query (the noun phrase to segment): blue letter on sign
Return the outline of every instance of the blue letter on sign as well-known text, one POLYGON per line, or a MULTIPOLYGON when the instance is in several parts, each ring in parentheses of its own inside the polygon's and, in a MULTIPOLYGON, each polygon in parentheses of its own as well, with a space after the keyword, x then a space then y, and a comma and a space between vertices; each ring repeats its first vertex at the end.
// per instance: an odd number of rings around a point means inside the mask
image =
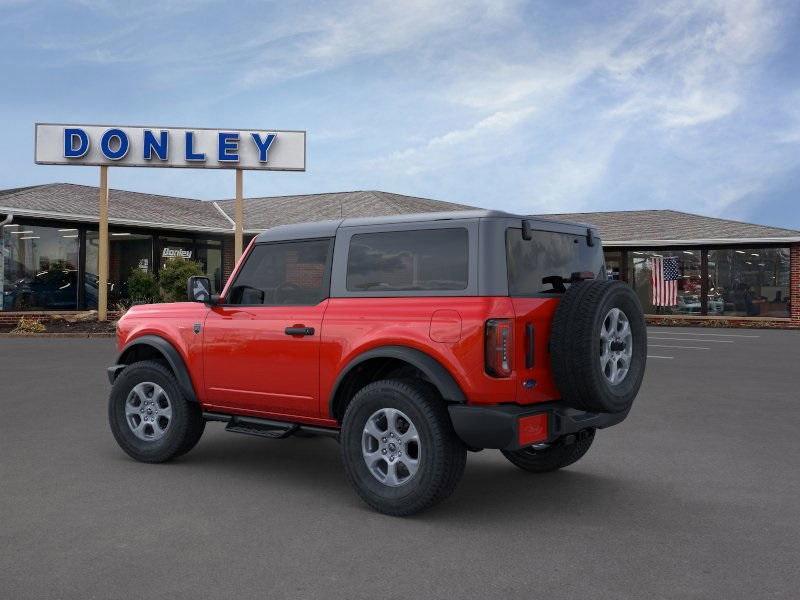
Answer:
POLYGON ((218 137, 219 141, 219 145, 218 158, 219 162, 238 162, 239 158, 238 149, 239 133, 228 133, 220 132, 218 137), (233 153, 229 153, 229 151, 233 151, 233 153))
POLYGON ((168 149, 168 132, 162 130, 159 134, 159 138, 157 141, 151 130, 144 130, 144 139, 143 158, 146 160, 151 160, 153 150, 160 161, 167 161, 168 149))
POLYGON ((111 160, 118 160, 123 158, 127 153, 129 146, 128 138, 124 131, 117 129, 108 129, 103 135, 101 139, 101 150, 104 156, 111 160), (111 140, 116 138, 118 141, 117 151, 111 148, 111 140))
POLYGON ((185 161, 206 161, 205 153, 195 153, 193 148, 194 138, 194 132, 188 131, 185 134, 185 161))
POLYGON ((262 140, 258 133, 252 133, 251 135, 259 151, 259 162, 267 162, 268 158, 268 151, 276 136, 276 134, 267 134, 266 138, 262 140))
POLYGON ((64 128, 64 158, 79 158, 85 156, 89 149, 89 140, 87 135, 83 129, 75 128, 64 128))

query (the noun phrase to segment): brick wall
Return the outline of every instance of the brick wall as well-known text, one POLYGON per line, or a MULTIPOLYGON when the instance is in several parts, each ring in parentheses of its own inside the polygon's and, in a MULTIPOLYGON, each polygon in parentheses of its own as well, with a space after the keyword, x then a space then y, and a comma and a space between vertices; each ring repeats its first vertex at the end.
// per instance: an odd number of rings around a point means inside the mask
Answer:
POLYGON ((790 267, 791 271, 790 284, 790 293, 791 317, 793 324, 800 324, 800 244, 794 244, 790 250, 790 267))
POLYGON ((234 237, 227 236, 223 239, 222 246, 222 270, 223 278, 222 285, 224 286, 231 274, 235 266, 234 253, 235 250, 234 245, 234 237))

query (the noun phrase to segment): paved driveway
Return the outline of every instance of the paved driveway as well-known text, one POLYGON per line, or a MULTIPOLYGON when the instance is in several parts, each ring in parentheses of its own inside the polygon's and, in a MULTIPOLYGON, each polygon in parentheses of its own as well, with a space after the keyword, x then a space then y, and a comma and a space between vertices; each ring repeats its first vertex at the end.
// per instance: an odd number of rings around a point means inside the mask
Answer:
POLYGON ((0 340, 0 598, 353 598, 506 598, 682 598, 800 598, 800 332, 653 329, 646 385, 627 422, 601 433, 586 458, 560 473, 535 476, 517 470, 493 450, 470 455, 464 478, 453 499, 415 518, 397 519, 374 514, 360 502, 345 481, 335 441, 323 438, 274 441, 224 433, 220 424, 210 424, 198 447, 181 460, 166 465, 138 465, 119 450, 107 428, 105 366, 114 358, 111 340, 0 340))

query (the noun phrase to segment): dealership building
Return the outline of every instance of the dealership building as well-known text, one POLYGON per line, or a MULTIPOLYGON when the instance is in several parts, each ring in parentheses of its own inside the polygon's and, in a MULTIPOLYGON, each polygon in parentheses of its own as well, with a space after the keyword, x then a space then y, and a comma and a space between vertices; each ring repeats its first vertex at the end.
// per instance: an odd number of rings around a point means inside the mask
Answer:
MULTIPOLYGON (((596 225, 603 241, 608 275, 631 283, 651 320, 668 322, 705 321, 735 325, 800 327, 800 231, 695 215, 669 210, 645 210, 548 215, 542 216, 596 225), (670 259, 678 268, 677 298, 667 306, 653 305, 652 269, 657 259, 670 259)), ((92 309, 98 305, 98 187, 58 183, 0 190, 0 221, 8 214, 13 219, 0 230, 0 321, 17 318, 20 312, 48 313, 92 309)), ((134 269, 157 274, 167 259, 178 258, 198 261, 218 292, 234 266, 235 200, 205 201, 111 189, 109 200, 109 305, 128 299, 126 282, 134 269)), ((281 224, 355 217, 463 210, 475 207, 378 191, 358 191, 334 193, 245 199, 245 243, 257 233, 281 224)))

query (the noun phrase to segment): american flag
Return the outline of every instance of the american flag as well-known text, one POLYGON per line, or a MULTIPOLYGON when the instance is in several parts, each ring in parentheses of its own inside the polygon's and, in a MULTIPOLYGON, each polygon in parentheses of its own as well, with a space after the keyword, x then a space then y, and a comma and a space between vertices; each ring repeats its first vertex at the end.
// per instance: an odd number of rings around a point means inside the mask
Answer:
POLYGON ((655 306, 673 306, 677 305, 677 285, 679 277, 678 261, 676 257, 652 257, 651 262, 652 304, 655 306))

